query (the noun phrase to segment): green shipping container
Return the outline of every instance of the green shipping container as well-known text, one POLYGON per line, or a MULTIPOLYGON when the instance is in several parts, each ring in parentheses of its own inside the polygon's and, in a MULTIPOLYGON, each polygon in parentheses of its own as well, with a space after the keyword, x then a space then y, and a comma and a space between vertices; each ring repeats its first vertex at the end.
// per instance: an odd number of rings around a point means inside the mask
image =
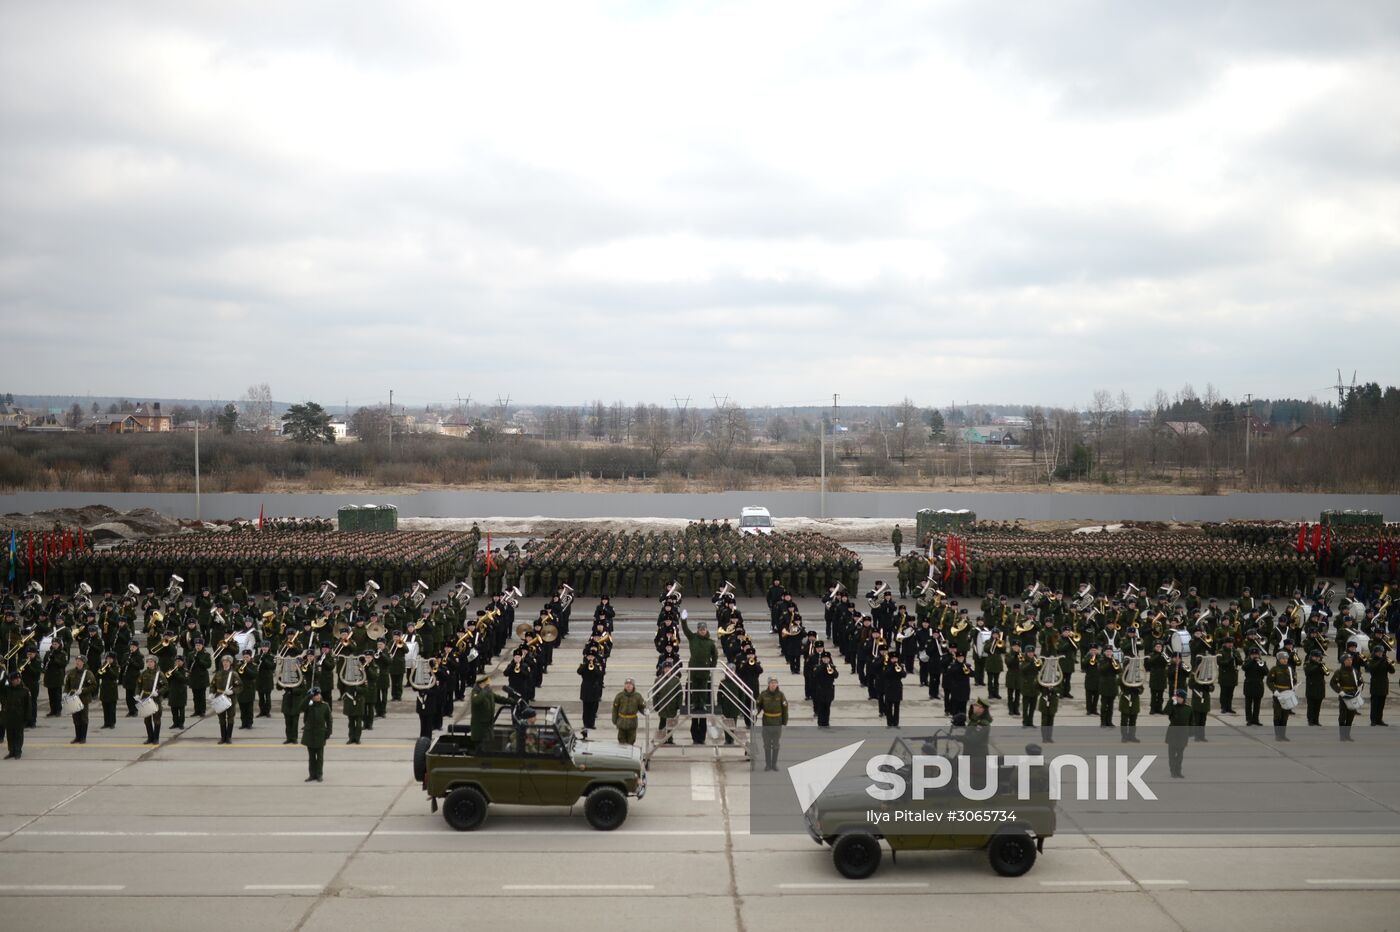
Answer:
POLYGON ((369 505, 344 505, 338 510, 337 521, 338 530, 342 532, 371 531, 397 531, 398 515, 396 505, 381 505, 367 504, 369 505))

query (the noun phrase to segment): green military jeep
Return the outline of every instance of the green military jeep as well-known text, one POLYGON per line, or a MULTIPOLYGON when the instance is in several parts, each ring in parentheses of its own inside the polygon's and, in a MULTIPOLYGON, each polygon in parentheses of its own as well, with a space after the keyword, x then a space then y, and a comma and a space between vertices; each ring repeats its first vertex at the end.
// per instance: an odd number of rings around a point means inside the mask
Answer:
MULTIPOLYGON (((958 793, 956 776, 947 786, 925 793, 922 799, 914 799, 912 773, 916 754, 943 757, 956 769, 963 739, 949 730, 926 737, 896 739, 888 753, 903 764, 890 772, 904 779, 904 791, 897 799, 881 803, 867 793, 868 778, 835 784, 815 800, 804 813, 807 830, 817 843, 831 845, 835 869, 849 879, 864 879, 876 872, 882 858, 881 840, 888 844, 894 857, 904 850, 987 850, 992 868, 1001 876, 1018 877, 1031 869, 1047 838, 1053 836, 1056 826, 1055 800, 1051 799, 1045 766, 1029 767, 1029 799, 1019 798, 1016 767, 1000 766, 997 776, 997 793, 984 800, 972 801, 958 793)), ((974 774, 973 787, 985 787, 987 774, 974 774)), ((1041 756, 1039 745, 1026 745, 1027 756, 1041 756)))
POLYGON ((499 708, 488 746, 475 747, 466 726, 452 726, 433 745, 428 737, 420 737, 414 751, 414 775, 429 796, 434 812, 441 798, 444 818, 455 830, 468 831, 482 826, 489 804, 551 806, 571 806, 583 798, 585 818, 595 829, 609 831, 623 824, 628 810, 627 796, 644 797, 646 789, 646 775, 639 747, 590 739, 586 732, 575 733, 560 707, 499 708))

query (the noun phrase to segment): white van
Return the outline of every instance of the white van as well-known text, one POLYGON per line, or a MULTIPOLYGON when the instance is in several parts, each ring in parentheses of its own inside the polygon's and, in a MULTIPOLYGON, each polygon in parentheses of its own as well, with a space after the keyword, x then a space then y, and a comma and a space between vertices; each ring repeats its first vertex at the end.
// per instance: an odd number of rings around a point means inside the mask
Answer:
POLYGON ((740 534, 770 534, 774 532, 773 522, 769 510, 763 507, 742 507, 739 525, 740 534))

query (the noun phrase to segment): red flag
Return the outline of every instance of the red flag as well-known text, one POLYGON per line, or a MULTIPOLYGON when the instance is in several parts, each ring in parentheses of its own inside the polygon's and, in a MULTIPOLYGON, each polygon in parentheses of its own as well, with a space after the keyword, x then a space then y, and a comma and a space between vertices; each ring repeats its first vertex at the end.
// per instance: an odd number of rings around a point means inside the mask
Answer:
POLYGON ((1311 548, 1314 553, 1318 552, 1320 547, 1321 541, 1322 528, 1320 524, 1313 526, 1311 548))
POLYGON ((1300 554, 1304 552, 1306 547, 1305 543, 1308 524, 1304 523, 1300 525, 1295 549, 1300 554))
POLYGON ((264 508, 262 504, 260 504, 260 510, 258 522, 258 528, 259 530, 263 529, 264 523, 264 508))
POLYGON ((490 535, 488 531, 486 542, 485 567, 488 574, 495 571, 496 564, 492 554, 490 535))
POLYGON ((28 534, 28 573, 31 580, 34 575, 34 535, 31 529, 28 534))
POLYGON ((967 545, 965 539, 960 539, 959 549, 960 553, 961 575, 963 583, 967 584, 970 574, 970 563, 967 553, 967 545))
POLYGON ((52 548, 52 535, 46 533, 44 539, 42 567, 42 574, 46 583, 47 577, 49 558, 50 552, 52 548))

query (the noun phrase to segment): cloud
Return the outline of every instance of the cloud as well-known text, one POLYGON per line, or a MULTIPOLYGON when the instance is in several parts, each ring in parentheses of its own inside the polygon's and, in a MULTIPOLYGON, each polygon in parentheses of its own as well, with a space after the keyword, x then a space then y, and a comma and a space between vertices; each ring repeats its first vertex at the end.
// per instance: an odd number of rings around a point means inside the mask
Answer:
POLYGON ((843 3, 569 4, 547 9, 420 2, 394 8, 358 3, 5 5, 0 19, 0 293, 11 391, 236 396, 250 382, 268 380, 279 398, 436 400, 500 392, 528 402, 574 403, 594 397, 652 401, 722 392, 752 404, 812 401, 836 391, 853 400, 1082 402, 1099 386, 1143 397, 1189 380, 1238 394, 1307 394, 1330 346, 1377 379, 1395 356, 1400 155, 1394 94, 1400 13, 1393 5, 1076 3, 1071 7, 843 3))

